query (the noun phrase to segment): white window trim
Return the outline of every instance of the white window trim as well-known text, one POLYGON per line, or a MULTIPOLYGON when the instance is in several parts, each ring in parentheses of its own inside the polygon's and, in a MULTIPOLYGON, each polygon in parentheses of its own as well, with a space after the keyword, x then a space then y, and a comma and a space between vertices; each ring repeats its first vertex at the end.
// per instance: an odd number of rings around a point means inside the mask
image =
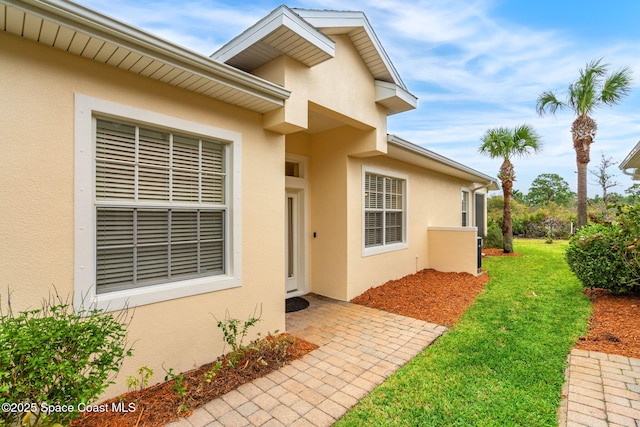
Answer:
POLYGON ((400 250, 407 249, 409 245, 409 225, 408 221, 409 197, 409 176, 405 174, 389 170, 375 167, 363 165, 361 179, 361 203, 362 207, 361 224, 361 234, 362 256, 364 257, 376 255, 400 250), (366 174, 368 173, 385 176, 399 179, 403 181, 403 231, 402 242, 370 247, 365 247, 365 211, 366 213, 364 198, 366 174))
POLYGON ((74 306, 78 309, 92 307, 109 311, 148 304, 242 286, 241 174, 242 138, 240 133, 226 130, 80 94, 75 94, 74 146, 74 306), (203 277, 101 294, 96 294, 95 271, 96 256, 95 215, 95 128, 94 121, 96 115, 121 119, 141 125, 146 124, 174 131, 191 133, 226 142, 227 180, 228 202, 228 226, 225 231, 226 251, 225 275, 203 277))
MULTIPOLYGON (((462 227, 470 227, 472 226, 471 215, 471 192, 469 188, 463 187, 461 189, 461 195, 462 197, 462 193, 467 193, 467 204, 466 208, 467 218, 467 225, 463 225, 461 224, 462 227)), ((461 210, 460 219, 462 223, 462 205, 461 207, 461 210)))

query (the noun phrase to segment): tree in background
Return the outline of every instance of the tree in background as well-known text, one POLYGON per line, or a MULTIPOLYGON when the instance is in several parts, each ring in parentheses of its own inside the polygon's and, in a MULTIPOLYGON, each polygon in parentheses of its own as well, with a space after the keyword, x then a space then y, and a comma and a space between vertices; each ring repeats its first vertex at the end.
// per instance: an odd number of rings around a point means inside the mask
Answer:
POLYGON ((514 189, 512 193, 512 199, 518 202, 522 203, 526 203, 526 195, 521 192, 520 190, 514 189))
POLYGON ((502 227, 503 239, 503 249, 505 253, 513 252, 513 233, 510 204, 513 191, 513 183, 515 179, 515 171, 510 159, 516 157, 523 157, 540 151, 542 147, 541 139, 531 125, 523 124, 511 129, 503 127, 488 129, 482 139, 482 144, 478 151, 492 158, 499 158, 503 159, 498 176, 502 184, 504 202, 502 227))
POLYGON ((597 124, 590 116, 596 108, 604 104, 610 106, 618 104, 621 99, 629 93, 631 86, 631 70, 626 67, 607 75, 608 64, 602 64, 602 59, 588 62, 585 68, 580 70, 578 79, 569 84, 566 102, 560 101, 552 91, 543 92, 538 98, 536 108, 538 115, 542 116, 547 113, 554 114, 559 109, 567 108, 573 111, 577 117, 574 121, 571 128, 574 150, 575 148, 578 174, 578 212, 577 217, 578 227, 584 226, 587 222, 587 166, 590 160, 590 146, 594 141, 597 129, 597 124))
POLYGON ((559 204, 557 205, 565 206, 575 197, 575 193, 570 190, 569 185, 560 175, 551 173, 544 173, 537 176, 532 183, 526 198, 527 202, 531 205, 538 206, 546 205, 552 202, 559 204))
POLYGON ((602 190, 602 200, 605 206, 606 206, 609 201, 609 195, 608 190, 620 184, 614 180, 615 175, 608 172, 608 168, 617 164, 611 157, 605 157, 604 153, 601 153, 601 159, 596 170, 588 170, 596 179, 595 184, 599 185, 602 190))
POLYGON ((636 183, 625 190, 625 192, 628 196, 628 201, 627 199, 628 204, 633 204, 637 203, 638 200, 640 200, 640 184, 636 183))

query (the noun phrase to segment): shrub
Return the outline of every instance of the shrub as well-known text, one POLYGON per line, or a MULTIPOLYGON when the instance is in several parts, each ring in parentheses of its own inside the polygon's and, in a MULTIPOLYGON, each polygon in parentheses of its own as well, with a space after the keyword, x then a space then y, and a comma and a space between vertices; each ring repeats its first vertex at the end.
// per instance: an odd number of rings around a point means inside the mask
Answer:
POLYGON ((591 224, 584 227, 570 240, 566 253, 566 258, 570 268, 586 288, 603 288, 608 289, 615 293, 622 293, 630 290, 635 285, 636 279, 632 270, 624 259, 625 243, 619 227, 615 224, 591 224))
POLYGON ((126 310, 116 315, 106 314, 96 309, 76 311, 57 296, 42 301, 41 308, 15 314, 12 310, 9 294, 8 309, 6 314, 0 309, 0 405, 11 410, 0 412, 0 424, 11 425, 27 415, 30 425, 50 425, 56 423, 66 424, 78 415, 78 410, 94 401, 113 381, 125 356, 131 355, 131 350, 126 348, 126 327, 131 319, 126 310), (61 411, 50 405, 62 405, 74 411, 61 411))
POLYGON ((617 213, 617 221, 619 225, 624 243, 623 260, 630 269, 633 276, 634 285, 640 285, 640 205, 616 205, 617 213))
POLYGON ((495 222, 491 222, 488 226, 487 233, 486 237, 484 238, 483 245, 486 248, 503 248, 503 239, 502 232, 499 226, 495 222))

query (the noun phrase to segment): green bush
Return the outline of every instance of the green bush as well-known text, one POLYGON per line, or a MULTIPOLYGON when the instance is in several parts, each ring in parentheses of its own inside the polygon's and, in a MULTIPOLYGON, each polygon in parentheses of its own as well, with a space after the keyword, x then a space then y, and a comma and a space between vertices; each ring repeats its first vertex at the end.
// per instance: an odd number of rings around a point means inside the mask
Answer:
POLYGON ((622 293, 631 290, 636 283, 637 279, 634 275, 634 271, 625 260, 626 245, 620 228, 615 224, 591 224, 584 227, 570 240, 566 253, 566 259, 571 269, 586 288, 603 288, 608 289, 615 293, 622 293))
POLYGON ((487 233, 483 241, 483 247, 488 248, 503 248, 503 239, 502 232, 498 224, 494 222, 490 222, 488 226, 487 233))
POLYGON ((624 243, 623 259, 626 264, 630 268, 633 279, 635 285, 640 285, 640 205, 617 205, 617 222, 619 225, 624 243))
POLYGON ((42 301, 41 308, 14 314, 9 297, 7 314, 0 308, 0 403, 3 409, 0 413, 0 425, 12 425, 19 422, 28 412, 30 419, 28 425, 52 425, 56 423, 66 424, 76 417, 83 406, 92 403, 113 381, 125 356, 131 356, 131 350, 126 348, 126 327, 131 319, 126 310, 116 315, 106 314, 96 309, 76 311, 57 296, 42 301))

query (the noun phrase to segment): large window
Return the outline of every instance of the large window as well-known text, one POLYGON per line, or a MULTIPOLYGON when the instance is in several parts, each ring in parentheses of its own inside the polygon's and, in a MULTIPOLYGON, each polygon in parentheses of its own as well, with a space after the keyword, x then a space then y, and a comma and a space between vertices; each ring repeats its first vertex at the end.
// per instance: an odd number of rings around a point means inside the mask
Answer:
POLYGON ((109 119, 96 118, 95 186, 96 202, 96 284, 98 293, 149 285, 188 278, 224 273, 225 219, 227 212, 225 197, 225 147, 219 142, 109 119))
POLYGON ((101 308, 117 309, 124 305, 138 305, 239 286, 241 270, 239 212, 240 174, 240 135, 220 129, 84 96, 76 95, 76 149, 75 170, 76 228, 75 253, 76 265, 74 303, 81 306, 94 301, 101 308))
POLYGON ((365 255, 399 249, 406 243, 406 178, 397 176, 386 175, 372 171, 364 171, 364 249, 365 255))

